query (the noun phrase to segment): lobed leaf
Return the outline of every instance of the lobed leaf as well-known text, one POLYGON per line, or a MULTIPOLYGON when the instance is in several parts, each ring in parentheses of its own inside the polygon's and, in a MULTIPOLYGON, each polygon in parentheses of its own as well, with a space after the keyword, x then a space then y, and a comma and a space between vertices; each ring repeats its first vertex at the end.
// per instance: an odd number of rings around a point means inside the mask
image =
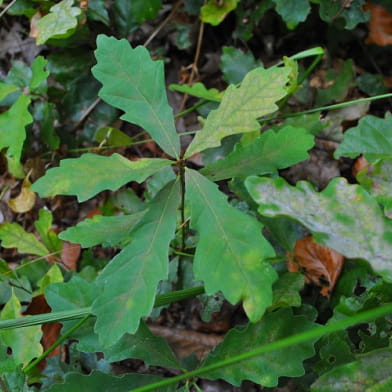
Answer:
POLYGON ((85 201, 104 190, 116 190, 128 182, 133 181, 142 182, 148 177, 160 169, 171 164, 171 161, 164 159, 142 158, 136 161, 131 161, 116 153, 108 157, 87 153, 78 158, 65 159, 60 162, 60 166, 55 168, 49 169, 48 172, 34 183, 31 189, 36 192, 42 197, 52 197, 56 195, 77 195, 79 202, 85 201))
POLYGON ((198 231, 199 238, 194 261, 194 269, 195 279, 204 281, 206 292, 211 294, 222 291, 227 300, 233 304, 243 299, 243 305, 248 317, 252 322, 257 321, 272 302, 272 285, 277 277, 275 271, 265 259, 274 256, 274 250, 261 233, 261 225, 252 217, 243 213, 228 204, 225 195, 220 192, 214 184, 193 170, 186 170, 186 199, 190 205, 191 215, 191 227, 198 231))
POLYGON ((96 331, 99 335, 101 343, 105 346, 114 345, 126 332, 133 333, 138 329, 140 318, 149 315, 153 307, 156 289, 159 281, 168 278, 168 255, 170 242, 174 235, 176 225, 177 211, 180 198, 179 181, 167 185, 156 196, 150 204, 150 208, 133 231, 133 241, 120 252, 103 270, 97 281, 102 293, 93 304, 93 313, 97 316, 96 331))
POLYGON ((97 49, 95 53, 97 60, 97 65, 92 68, 92 74, 104 85, 98 94, 102 99, 111 105, 125 111, 121 118, 144 128, 165 152, 178 159, 180 151, 179 137, 176 132, 172 110, 168 103, 164 83, 164 70, 162 61, 152 61, 147 49, 140 46, 132 48, 126 39, 118 40, 113 37, 99 35, 97 39, 97 49))
POLYGON ((277 13, 279 13, 289 29, 291 30, 295 29, 298 23, 305 21, 311 9, 309 2, 309 0, 273 0, 276 6, 277 13))
POLYGON ((97 215, 90 219, 86 219, 75 226, 69 228, 61 233, 58 238, 75 243, 80 243, 85 248, 94 246, 100 244, 107 247, 112 247, 121 244, 125 241, 130 239, 130 233, 137 223, 138 223, 145 213, 145 210, 131 215, 115 216, 107 216, 97 215))
POLYGON ((238 143, 233 152, 224 158, 209 165, 202 169, 201 173, 214 181, 237 177, 245 177, 251 175, 259 175, 278 172, 277 170, 285 168, 301 161, 306 160, 309 156, 307 151, 312 148, 314 144, 314 137, 308 133, 306 129, 289 126, 285 126, 276 134, 272 129, 266 132, 257 137, 254 141, 249 144, 238 143))
MULTIPOLYGON (((237 386, 244 380, 249 380, 266 387, 272 387, 277 386, 279 377, 300 377, 306 373, 302 364, 304 360, 313 356, 315 352, 313 345, 318 338, 308 339, 307 342, 268 352, 231 366, 204 373, 205 377, 214 379, 221 378, 237 386)), ((294 316, 290 308, 285 308, 265 315, 262 320, 254 324, 250 323, 244 327, 238 327, 229 331, 224 340, 206 359, 203 366, 207 366, 234 356, 240 351, 248 351, 255 347, 268 344, 299 333, 313 329, 317 326, 302 316, 294 316)))
POLYGON ((190 156, 205 149, 219 146, 222 138, 235 134, 256 131, 260 128, 257 118, 273 112, 278 108, 275 102, 286 95, 285 85, 288 80, 290 69, 285 67, 281 68, 274 68, 266 69, 259 67, 249 72, 245 77, 240 87, 230 85, 224 95, 221 103, 218 109, 211 111, 206 120, 203 129, 197 133, 185 154, 185 159, 190 156))
POLYGON ((392 263, 390 257, 392 250, 392 223, 383 214, 379 205, 361 186, 348 184, 344 178, 334 178, 322 192, 316 192, 310 183, 303 181, 299 182, 296 187, 290 185, 281 178, 271 179, 267 178, 249 177, 246 181, 246 186, 252 198, 260 205, 258 210, 260 214, 271 217, 280 216, 288 216, 298 221, 308 228, 314 235, 314 241, 331 248, 349 258, 365 259, 371 264, 374 270, 392 278, 392 263))
POLYGON ((22 226, 17 223, 12 223, 6 222, 0 225, 0 234, 1 246, 5 248, 17 248, 19 253, 23 253, 32 254, 40 256, 45 256, 50 253, 48 249, 32 234, 25 231, 22 226))
POLYGON ((10 94, 15 91, 19 90, 19 87, 11 84, 7 84, 0 82, 0 102, 10 94))
POLYGON ((37 89, 47 78, 49 75, 49 71, 45 70, 45 66, 46 66, 48 62, 44 57, 40 56, 39 56, 34 59, 34 60, 31 67, 32 73, 31 78, 29 84, 30 89, 33 91, 37 89))
POLYGON ((367 115, 361 119, 356 127, 351 128, 345 132, 343 141, 335 151, 334 155, 335 159, 342 156, 354 158, 361 154, 364 154, 365 158, 372 162, 378 159, 392 157, 392 115, 387 115, 385 119, 379 118, 371 115, 367 115))
POLYGON ((73 7, 74 0, 63 0, 60 2, 52 6, 49 13, 37 21, 37 26, 38 30, 37 41, 38 46, 45 43, 48 39, 66 35, 71 30, 77 27, 78 21, 76 17, 82 13, 79 7, 73 7))

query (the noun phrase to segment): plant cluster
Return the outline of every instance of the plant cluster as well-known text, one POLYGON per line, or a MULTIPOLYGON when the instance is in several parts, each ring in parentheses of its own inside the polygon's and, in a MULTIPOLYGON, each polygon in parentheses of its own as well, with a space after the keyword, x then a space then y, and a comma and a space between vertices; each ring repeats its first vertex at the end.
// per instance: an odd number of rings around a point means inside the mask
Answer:
MULTIPOLYGON (((392 381, 389 371, 392 361, 390 316, 392 312, 392 195, 390 183, 392 168, 392 116, 367 114, 370 103, 390 96, 381 74, 363 73, 357 78, 351 58, 317 74, 315 70, 325 52, 321 47, 304 50, 266 67, 250 53, 230 45, 223 48, 219 66, 224 80, 214 89, 188 75, 189 84, 172 84, 169 89, 192 98, 196 104, 174 115, 167 97, 164 60, 154 59, 146 48, 121 37, 136 36, 146 21, 159 17, 162 1, 21 1, 9 3, 7 21, 19 14, 29 18, 36 43, 58 48, 45 56, 36 56, 30 66, 16 60, 0 85, 0 147, 3 151, 2 199, 8 194, 8 208, 14 212, 15 222, 0 222, 1 249, 18 249, 18 266, 0 258, 0 389, 7 391, 129 390, 136 391, 199 391, 198 377, 211 380, 221 379, 237 387, 247 380, 267 389, 293 381, 298 389, 317 391, 349 390, 354 380, 361 391, 389 391, 392 381), (201 296, 206 320, 219 311, 224 302, 243 308, 242 324, 234 325, 215 348, 203 358, 178 358, 165 339, 150 332, 148 321, 171 303, 201 296), (76 196, 80 204, 93 199, 106 190, 100 212, 58 232, 54 229, 54 213, 47 207, 57 195, 76 196), (295 170, 311 162, 320 144, 329 146, 328 161, 336 170, 323 181, 297 180, 295 170), (163 378, 152 371, 115 376, 109 364, 131 358, 143 360, 147 367, 162 367, 173 377, 163 378), (77 267, 64 266, 58 259, 69 242, 84 249, 77 267), (200 130, 179 132, 175 121, 198 110, 200 130), (42 324, 58 321, 63 325, 55 340, 44 351, 42 324), (41 206, 29 231, 20 222, 38 201, 41 206), (43 155, 52 167, 45 170, 33 162, 35 157, 43 155), (145 154, 128 154, 147 142, 155 145, 145 154), (340 175, 356 159, 362 166, 352 174, 340 175), (11 199, 9 189, 22 178, 20 194, 11 199), (61 346, 67 347, 67 360, 60 354, 49 357, 61 346), (114 257, 99 257, 91 249, 98 249, 114 257), (47 150, 59 159, 59 165, 50 160, 47 150), (354 90, 362 97, 348 100, 354 90), (147 132, 149 140, 137 140, 147 132), (42 303, 51 308, 45 314, 42 303), (314 91, 310 84, 320 83, 314 91)), ((302 23, 325 23, 343 35, 369 19, 370 11, 363 10, 364 0, 338 1, 185 0, 170 5, 169 20, 178 12, 201 19, 201 32, 205 23, 223 29, 227 17, 241 20, 230 33, 230 41, 251 42, 262 19, 281 17, 281 29, 296 31, 302 23)), ((190 51, 193 24, 172 24, 170 34, 177 50, 190 51)), ((154 57, 164 57, 164 47, 154 47, 154 57)))

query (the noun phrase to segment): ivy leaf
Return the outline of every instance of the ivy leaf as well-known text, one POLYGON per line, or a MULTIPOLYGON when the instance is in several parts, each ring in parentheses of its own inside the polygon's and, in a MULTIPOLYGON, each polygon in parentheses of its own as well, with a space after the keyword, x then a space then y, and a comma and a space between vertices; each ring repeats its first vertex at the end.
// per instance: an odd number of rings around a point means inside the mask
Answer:
POLYGON ((107 216, 97 215, 90 219, 86 219, 75 226, 71 227, 59 234, 61 239, 75 243, 80 243, 85 248, 101 244, 106 247, 113 247, 129 239, 131 231, 144 215, 146 211, 142 211, 131 215, 117 216, 107 216))
POLYGON ((126 332, 135 333, 138 327, 140 318, 149 315, 153 307, 156 289, 159 281, 168 278, 168 260, 169 244, 173 237, 176 225, 177 212, 180 196, 179 181, 169 184, 160 191, 150 204, 149 209, 133 232, 133 241, 120 252, 105 268, 96 281, 103 292, 93 304, 93 313, 97 316, 96 331, 99 335, 101 343, 105 346, 111 346, 121 338, 126 332))
POLYGON ((168 105, 164 82, 164 70, 162 61, 152 61, 146 48, 139 46, 133 49, 126 39, 119 40, 99 34, 97 41, 97 49, 95 53, 97 60, 97 64, 92 70, 93 74, 103 85, 98 96, 111 105, 126 112, 121 118, 144 128, 166 153, 177 158, 179 157, 180 149, 179 137, 176 132, 172 108, 168 105))
POLYGON ((169 87, 170 90, 179 92, 197 97, 203 99, 216 102, 220 102, 222 98, 223 93, 214 88, 208 90, 202 82, 198 82, 190 86, 188 85, 171 84, 169 87))
MULTIPOLYGON (((29 326, 29 327, 5 330, 0 330, 0 344, 4 344, 12 349, 12 355, 16 363, 25 365, 33 359, 41 354, 43 350, 40 342, 42 335, 41 326, 29 326)), ((0 316, 0 320, 12 319, 21 317, 22 313, 21 305, 18 299, 12 291, 11 297, 2 310, 0 316)))
MULTIPOLYGON (((233 365, 204 373, 207 378, 216 379, 221 378, 238 387, 244 379, 249 380, 266 387, 277 387, 279 377, 298 377, 304 375, 305 371, 302 362, 314 355, 314 344, 317 339, 313 338, 305 343, 294 345, 283 349, 275 350, 233 365)), ((285 308, 274 312, 266 314, 261 321, 233 329, 227 334, 223 342, 207 357, 203 366, 211 365, 216 362, 230 358, 238 354, 239 347, 242 351, 249 351, 255 347, 271 343, 298 333, 316 328, 316 324, 309 321, 303 316, 293 316, 291 308, 285 308)))
POLYGON ((379 118, 371 115, 367 115, 361 119, 356 127, 351 128, 345 132, 343 141, 335 151, 334 155, 335 159, 342 156, 354 158, 362 153, 368 161, 373 162, 378 159, 391 157, 392 153, 392 115, 386 115, 385 119, 379 118))
POLYGON ((165 159, 151 158, 142 158, 136 161, 131 161, 116 153, 108 157, 87 153, 78 158, 65 159, 60 162, 60 166, 55 168, 49 169, 45 175, 39 179, 32 185, 31 189, 36 192, 42 197, 52 197, 59 194, 66 195, 77 195, 79 202, 85 201, 104 190, 116 190, 128 182, 133 181, 142 182, 148 177, 163 167, 170 165, 172 162, 165 159))
MULTIPOLYGON (((88 375, 72 372, 67 373, 63 384, 54 384, 48 388, 48 392, 68 392, 71 390, 74 392, 88 392, 105 391, 118 392, 127 391, 162 380, 162 378, 157 376, 140 374, 128 374, 118 377, 97 371, 94 371, 88 375)), ((172 385, 155 389, 157 392, 174 392, 176 389, 176 385, 174 382, 172 385)))
POLYGON ((248 144, 238 143, 233 151, 228 156, 205 167, 201 172, 210 179, 214 181, 236 177, 245 177, 251 175, 260 175, 270 173, 275 173, 278 169, 282 169, 309 158, 307 151, 313 147, 314 143, 314 139, 305 128, 295 128, 291 126, 285 126, 277 134, 272 130, 265 132, 248 144))
POLYGON ((258 210, 260 214, 271 217, 280 216, 288 216, 298 221, 308 228, 314 235, 314 239, 317 243, 333 249, 349 258, 366 259, 376 271, 392 278, 392 263, 390 257, 392 250, 392 223, 383 214, 379 205, 361 186, 348 184, 344 178, 334 178, 322 192, 316 192, 311 184, 304 181, 298 182, 296 187, 290 186, 281 178, 271 179, 267 178, 249 177, 246 181, 246 186, 251 196, 260 206, 258 210))
POLYGON ((6 222, 0 225, 0 240, 2 241, 1 246, 5 248, 17 248, 19 253, 23 253, 32 254, 40 256, 45 256, 50 253, 46 247, 41 243, 38 240, 33 234, 27 232, 17 223, 12 223, 6 222))
POLYGON ((224 137, 235 134, 256 131, 260 128, 257 118, 273 112, 278 108, 275 102, 286 95, 285 85, 288 79, 290 69, 286 68, 275 68, 265 69, 260 67, 253 70, 246 75, 240 87, 230 85, 224 95, 221 103, 218 109, 211 111, 206 120, 202 131, 198 132, 186 152, 185 157, 186 158, 205 149, 219 146, 224 137))
POLYGON ((204 281, 207 294, 213 294, 220 290, 229 302, 234 304, 241 300, 248 317, 253 322, 258 320, 272 301, 272 285, 277 277, 275 271, 264 259, 275 256, 273 248, 261 234, 261 225, 252 217, 245 214, 229 205, 224 194, 220 192, 214 184, 193 170, 186 170, 186 198, 190 204, 191 214, 191 227, 197 230, 200 238, 196 250, 194 262, 194 269, 195 279, 204 281))
POLYGON ((282 18, 286 24, 287 28, 291 30, 295 29, 298 23, 305 21, 311 9, 308 0, 273 0, 276 6, 275 8, 277 12, 282 18))
POLYGON ((227 14, 236 8, 239 0, 224 0, 219 2, 219 3, 215 0, 208 0, 208 2, 201 7, 201 12, 200 17, 203 22, 208 23, 215 26, 219 24, 223 21, 227 14))
POLYGON ((77 27, 78 21, 76 17, 82 13, 79 7, 73 7, 74 0, 63 0, 50 8, 50 13, 41 18, 37 23, 38 31, 37 40, 37 44, 40 45, 44 43, 51 38, 65 38, 70 31, 77 27))
POLYGON ((356 361, 344 364, 334 368, 328 372, 323 374, 311 387, 311 392, 323 392, 352 390, 355 385, 355 390, 371 392, 382 391, 389 391, 392 385, 392 377, 390 371, 392 364, 392 350, 389 348, 384 348, 361 355, 358 355, 356 361))
POLYGON ((13 92, 18 90, 19 88, 20 87, 11 84, 7 84, 0 82, 0 102, 10 94, 13 92))
POLYGON ((220 65, 223 75, 224 80, 230 84, 236 84, 240 83, 248 72, 260 66, 260 61, 256 60, 251 52, 245 53, 241 50, 234 47, 223 46, 222 50, 221 63, 220 65))
POLYGON ((33 122, 33 119, 28 110, 28 107, 31 101, 27 96, 21 94, 15 103, 11 107, 10 109, 5 112, 0 114, 0 149, 7 148, 6 156, 8 163, 8 170, 14 175, 18 177, 24 177, 23 170, 20 165, 20 161, 22 149, 26 136, 25 127, 33 122))

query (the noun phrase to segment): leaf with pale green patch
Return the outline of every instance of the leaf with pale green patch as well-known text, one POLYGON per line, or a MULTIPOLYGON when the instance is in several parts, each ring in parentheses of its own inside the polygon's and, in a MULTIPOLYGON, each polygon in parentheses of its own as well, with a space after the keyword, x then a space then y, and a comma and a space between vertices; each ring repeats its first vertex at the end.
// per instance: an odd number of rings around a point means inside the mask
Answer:
POLYGON ((40 288, 34 294, 35 296, 40 294, 44 294, 46 287, 54 283, 63 282, 64 278, 61 270, 57 264, 53 264, 43 277, 37 282, 37 286, 40 288))
POLYGON ((19 87, 11 84, 7 84, 0 82, 0 102, 10 94, 15 91, 19 90, 19 87))
MULTIPOLYGON (((42 335, 41 326, 29 326, 29 327, 13 329, 3 330, 0 331, 0 343, 4 344, 12 349, 12 356, 16 363, 26 365, 34 358, 40 355, 43 351, 40 342, 42 335)), ((0 313, 0 320, 20 318, 22 314, 22 308, 20 302, 13 292, 12 293, 11 297, 0 313)))
POLYGON ((265 259, 274 256, 274 250, 261 233, 262 228, 255 218, 245 214, 229 204, 225 195, 218 190, 217 186, 193 170, 186 170, 186 199, 190 205, 191 215, 191 227, 198 232, 199 238, 194 261, 194 269, 195 279, 204 281, 206 291, 209 295, 221 290, 227 300, 233 304, 241 300, 248 317, 252 322, 257 321, 272 302, 272 285, 277 277, 273 268, 265 259))
POLYGON ((162 61, 152 61, 147 49, 141 46, 132 48, 126 39, 119 40, 99 34, 97 41, 97 49, 95 53, 97 60, 97 65, 92 68, 93 75, 104 85, 98 94, 103 100, 111 105, 124 111, 122 119, 133 123, 145 129, 162 149, 172 156, 178 158, 180 153, 180 146, 179 137, 176 132, 172 108, 168 105, 164 81, 164 69, 162 61))
POLYGON ((64 231, 59 235, 61 239, 75 243, 80 243, 85 248, 101 244, 106 247, 111 247, 116 246, 130 240, 131 236, 130 235, 131 231, 144 215, 146 211, 142 211, 131 215, 115 216, 107 216, 97 215, 90 219, 86 219, 75 226, 71 227, 64 231))
POLYGON ((316 242, 333 249, 349 258, 365 259, 370 263, 374 270, 392 279, 392 263, 390 257, 392 250, 392 222, 384 216, 379 204, 361 186, 348 184, 344 178, 334 178, 322 192, 316 192, 310 183, 303 181, 297 183, 296 187, 290 185, 281 178, 274 179, 254 177, 249 177, 245 184, 252 198, 259 204, 259 213, 270 217, 283 216, 291 217, 306 226, 313 234, 316 242))
POLYGON ((392 377, 391 373, 392 363, 392 352, 391 348, 382 348, 384 349, 375 350, 362 355, 358 355, 356 361, 351 362, 335 367, 331 370, 325 373, 314 382, 311 386, 311 392, 347 391, 385 392, 391 391, 392 385, 392 377))
POLYGON ((273 0, 276 6, 275 8, 277 12, 282 18, 286 24, 288 29, 292 30, 301 22, 305 21, 311 9, 309 2, 309 0, 273 0))
MULTIPOLYGON (((266 387, 277 387, 279 377, 299 377, 304 375, 305 371, 302 363, 306 359, 311 357, 315 354, 314 343, 319 338, 314 338, 303 343, 268 352, 239 363, 204 373, 205 377, 213 379, 221 378, 237 386, 244 380, 249 380, 266 387)), ((243 352, 252 350, 256 347, 272 343, 296 334, 316 328, 316 325, 303 316, 294 316, 290 308, 286 308, 266 314, 261 321, 231 330, 224 339, 206 359, 202 366, 212 365, 217 362, 231 358, 238 354, 239 349, 243 352)))
POLYGON ((28 110, 28 107, 31 101, 27 96, 21 94, 15 103, 11 107, 9 110, 0 114, 0 150, 7 147, 6 156, 8 163, 8 168, 10 172, 18 177, 24 177, 23 169, 21 168, 20 161, 23 146, 26 136, 25 127, 33 122, 33 119, 28 110))
POLYGON ((314 143, 314 137, 305 129, 286 126, 276 133, 272 130, 267 131, 259 136, 250 143, 246 144, 238 143, 233 152, 226 157, 211 164, 202 169, 201 173, 214 181, 236 177, 245 177, 251 175, 259 175, 278 172, 277 171, 309 158, 307 151, 313 147, 314 143))
POLYGON ((343 141, 335 151, 334 155, 335 159, 342 156, 347 157, 354 158, 361 154, 363 154, 368 161, 373 162, 378 159, 387 158, 392 156, 392 115, 387 114, 385 119, 379 118, 372 115, 367 115, 360 120, 357 126, 349 129, 345 132, 343 141))
POLYGON ((210 101, 220 102, 222 98, 223 93, 214 88, 207 89, 203 83, 198 82, 190 86, 183 84, 184 85, 176 84, 171 84, 169 87, 170 90, 179 92, 199 98, 204 99, 210 101))
POLYGON ((99 336, 101 343, 105 346, 110 346, 117 342, 125 333, 134 333, 138 329, 140 318, 149 315, 154 305, 155 294, 159 281, 168 278, 168 262, 169 244, 173 237, 176 226, 177 210, 180 199, 179 181, 175 181, 164 187, 149 204, 149 209, 133 232, 133 239, 105 268, 97 279, 98 284, 102 293, 93 304, 93 313, 98 317, 95 329, 99 336))
POLYGON ((136 161, 131 161, 116 153, 108 157, 89 153, 87 153, 78 158, 65 159, 60 162, 60 166, 49 170, 44 176, 39 179, 32 185, 31 189, 36 192, 42 197, 52 197, 56 195, 77 195, 79 202, 85 201, 104 190, 116 190, 125 184, 131 181, 142 182, 148 177, 160 169, 173 163, 165 159, 142 158, 136 161))
POLYGON ((48 249, 32 234, 25 231, 22 226, 17 223, 12 223, 6 222, 0 225, 0 234, 1 246, 5 248, 17 248, 19 253, 33 254, 40 256, 45 256, 50 253, 48 249))
POLYGON ((38 34, 36 39, 39 46, 51 38, 64 38, 72 31, 76 28, 78 23, 77 16, 81 14, 81 11, 79 7, 73 7, 74 0, 64 0, 52 6, 49 13, 37 21, 38 34))
POLYGON ((250 132, 259 130, 260 126, 257 120, 260 117, 273 112, 279 108, 274 103, 286 95, 285 85, 288 80, 290 69, 285 67, 265 69, 260 67, 249 72, 245 77, 239 88, 231 84, 225 92, 221 103, 218 109, 211 111, 206 120, 202 130, 198 132, 186 152, 185 157, 186 158, 205 149, 219 146, 223 138, 234 134, 250 132))
MULTIPOLYGON (((119 377, 97 371, 94 371, 88 375, 86 375, 79 373, 70 372, 66 374, 64 383, 58 384, 54 384, 49 387, 48 392, 68 392, 72 389, 72 392, 93 392, 102 391, 119 392, 130 391, 136 388, 163 380, 159 376, 139 374, 127 374, 119 377)), ((174 392, 176 389, 176 383, 165 387, 157 388, 154 392, 174 392)))
POLYGON ((208 0, 206 4, 201 7, 201 11, 200 17, 203 22, 208 23, 215 26, 219 24, 223 21, 227 14, 236 8, 239 0, 223 0, 218 3, 216 0, 208 0))

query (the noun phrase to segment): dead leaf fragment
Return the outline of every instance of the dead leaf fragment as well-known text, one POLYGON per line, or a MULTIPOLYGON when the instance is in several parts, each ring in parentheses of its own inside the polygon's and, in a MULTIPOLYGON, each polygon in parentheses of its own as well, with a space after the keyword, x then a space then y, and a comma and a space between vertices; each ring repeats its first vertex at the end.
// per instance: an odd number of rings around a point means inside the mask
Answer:
POLYGON ((318 286, 322 287, 321 294, 328 297, 333 290, 340 275, 344 261, 344 257, 336 251, 318 244, 314 242, 311 236, 297 240, 294 248, 293 257, 288 260, 288 270, 291 272, 303 272, 307 283, 312 283, 318 286))
POLYGON ((370 11, 371 14, 369 24, 368 22, 369 34, 366 40, 366 43, 371 44, 375 44, 381 46, 392 45, 392 16, 387 9, 380 5, 374 4, 368 2, 365 9, 370 11))
POLYGON ((61 258, 63 265, 69 269, 70 270, 76 270, 77 268, 77 263, 79 259, 81 251, 81 247, 80 244, 77 244, 66 241, 63 241, 62 247, 61 258))
POLYGON ((25 178, 23 182, 20 194, 16 197, 12 199, 8 200, 8 204, 12 211, 18 213, 24 213, 30 211, 34 207, 36 199, 36 194, 30 190, 31 184, 29 180, 30 172, 25 178))

